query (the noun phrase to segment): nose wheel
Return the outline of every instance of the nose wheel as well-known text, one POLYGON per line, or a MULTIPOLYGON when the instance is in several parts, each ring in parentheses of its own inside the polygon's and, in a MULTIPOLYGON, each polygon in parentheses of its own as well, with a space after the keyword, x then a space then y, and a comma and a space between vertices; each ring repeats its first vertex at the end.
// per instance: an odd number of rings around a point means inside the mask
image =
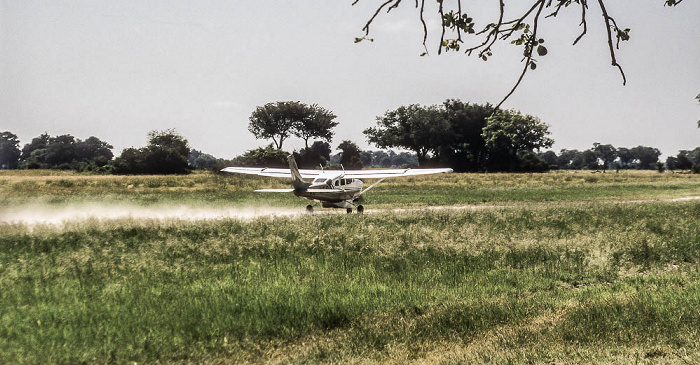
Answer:
POLYGON ((364 207, 362 205, 358 205, 357 208, 357 213, 359 214, 363 214, 364 210, 364 207))
POLYGON ((311 205, 307 205, 306 208, 306 212, 309 213, 313 213, 313 206, 311 205))

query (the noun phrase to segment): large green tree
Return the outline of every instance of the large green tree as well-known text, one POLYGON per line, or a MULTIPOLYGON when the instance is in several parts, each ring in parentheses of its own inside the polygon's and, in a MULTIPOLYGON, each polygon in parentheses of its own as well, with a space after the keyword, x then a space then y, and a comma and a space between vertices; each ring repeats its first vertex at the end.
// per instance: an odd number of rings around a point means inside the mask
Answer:
POLYGON ((111 151, 113 147, 108 143, 103 141, 96 137, 92 136, 85 140, 80 140, 69 134, 52 137, 45 133, 33 139, 30 143, 26 144, 22 150, 20 167, 26 168, 71 169, 81 171, 98 171, 112 159, 113 155, 111 151))
POLYGON ((427 161, 429 153, 437 154, 438 150, 444 143, 451 132, 444 110, 437 106, 424 107, 416 104, 402 106, 393 111, 388 111, 382 116, 377 118, 377 126, 363 130, 367 140, 381 148, 403 148, 415 152, 418 158, 419 164, 424 165, 427 161))
POLYGON ((607 168, 617 159, 617 149, 613 146, 609 144, 602 144, 595 142, 593 146, 592 150, 596 155, 602 162, 602 168, 604 172, 607 168))
POLYGON ((344 140, 344 141, 340 143, 338 147, 342 152, 340 162, 345 169, 361 169, 363 166, 360 155, 361 155, 361 151, 359 147, 355 143, 348 140, 344 140))
POLYGON ((262 167, 268 167, 283 168, 288 166, 287 159, 287 153, 277 148, 271 144, 267 145, 267 146, 249 150, 242 155, 236 157, 231 161, 233 165, 241 166, 262 167))
POLYGON ((149 142, 147 146, 139 149, 131 148, 125 149, 119 157, 115 159, 114 164, 113 173, 120 174, 184 174, 189 172, 188 163, 188 158, 190 149, 188 141, 181 135, 172 129, 168 129, 161 131, 154 130, 148 133, 149 142))
POLYGON ((532 152, 536 149, 551 147, 554 141, 549 136, 548 125, 532 115, 524 115, 515 110, 506 110, 497 112, 488 118, 482 134, 489 152, 489 169, 502 169, 506 168, 511 171, 515 171, 518 167, 518 153, 532 152))
MULTIPOLYGON (((513 93, 529 70, 535 70, 537 66, 537 57, 544 57, 548 52, 540 22, 557 16, 563 10, 570 7, 577 9, 580 14, 575 23, 580 27, 580 32, 573 41, 574 46, 585 36, 588 30, 588 20, 592 13, 603 18, 599 24, 604 28, 607 38, 607 47, 611 64, 619 70, 624 85, 627 81, 622 66, 617 62, 616 51, 621 41, 630 40, 630 29, 623 26, 608 11, 604 0, 593 1, 593 6, 589 8, 589 0, 542 0, 508 1, 508 8, 505 0, 493 1, 493 17, 476 19, 473 15, 471 3, 465 0, 447 1, 440 0, 436 1, 417 0, 413 3, 400 0, 387 0, 382 2, 362 29, 365 35, 356 38, 356 42, 370 39, 370 28, 383 10, 387 13, 407 3, 414 4, 423 28, 423 46, 425 50, 422 55, 428 54, 428 42, 429 27, 437 26, 436 32, 440 35, 437 50, 438 55, 445 51, 463 51, 468 55, 475 55, 479 58, 485 60, 492 56, 497 43, 506 42, 521 47, 523 67, 519 77, 510 91, 497 106, 497 108, 513 93), (425 19, 432 14, 436 14, 437 19, 425 19), (515 9, 515 13, 507 10, 515 9)), ((684 0, 661 0, 665 6, 675 6, 684 0)), ((353 6, 361 0, 353 0, 353 6)))
POLYGON ((327 142, 331 141, 334 133, 333 130, 339 123, 333 120, 337 117, 332 112, 315 104, 309 106, 305 106, 304 117, 295 124, 292 129, 292 133, 296 136, 304 140, 306 149, 309 149, 309 140, 313 138, 317 138, 327 142))
POLYGON ((475 171, 483 169, 487 152, 486 146, 482 134, 483 129, 486 124, 486 119, 495 112, 493 106, 489 104, 482 105, 466 103, 458 100, 448 99, 441 105, 444 109, 449 129, 449 133, 443 136, 443 141, 437 149, 440 158, 456 171, 475 171))
POLYGON ((280 101, 257 107, 250 116, 248 129, 257 139, 272 139, 277 149, 282 149, 284 141, 293 135, 303 139, 307 149, 310 138, 319 138, 326 141, 331 141, 333 134, 332 130, 338 123, 334 121, 336 117, 333 113, 315 104, 310 106, 300 102, 284 101, 280 101))
POLYGON ((18 167, 19 161, 21 154, 19 147, 19 141, 18 136, 8 131, 0 132, 0 169, 15 169, 18 167))
POLYGON ((656 148, 644 146, 638 146, 630 149, 630 153, 632 154, 634 161, 636 161, 638 169, 655 169, 658 159, 661 154, 660 150, 656 148))

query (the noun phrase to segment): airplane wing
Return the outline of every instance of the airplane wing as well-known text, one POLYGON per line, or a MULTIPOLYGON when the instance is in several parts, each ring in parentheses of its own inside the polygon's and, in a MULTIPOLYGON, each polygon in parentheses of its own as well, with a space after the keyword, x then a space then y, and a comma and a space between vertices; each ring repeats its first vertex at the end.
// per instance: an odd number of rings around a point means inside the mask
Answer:
MULTIPOLYGON (((290 178, 292 177, 290 169, 276 168, 262 168, 240 167, 228 167, 221 170, 222 172, 246 174, 262 176, 284 178, 290 178)), ((303 169, 299 170, 302 178, 315 178, 320 175, 328 173, 327 169, 325 173, 321 170, 312 170, 303 169)))
MULTIPOLYGON (((450 173, 454 171, 449 168, 417 169, 405 168, 407 169, 389 169, 367 170, 317 170, 299 169, 302 178, 309 178, 313 179, 320 176, 338 176, 342 175, 346 178, 367 179, 381 179, 395 177, 404 177, 431 174, 446 173, 450 173)), ((290 169, 276 168, 262 168, 240 167, 228 167, 220 170, 224 172, 257 175, 262 176, 284 178, 292 178, 290 169)))
POLYGON ((409 168, 405 169, 393 169, 371 170, 348 170, 344 171, 344 178, 369 179, 381 179, 395 177, 402 177, 443 173, 450 173, 454 171, 449 168, 419 169, 412 169, 409 168))

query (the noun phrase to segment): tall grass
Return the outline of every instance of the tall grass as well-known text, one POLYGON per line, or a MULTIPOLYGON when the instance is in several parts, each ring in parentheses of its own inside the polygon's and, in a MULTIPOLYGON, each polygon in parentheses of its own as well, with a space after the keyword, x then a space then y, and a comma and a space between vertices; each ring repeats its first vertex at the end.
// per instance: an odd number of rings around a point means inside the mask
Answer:
MULTIPOLYGON (((700 196, 700 175, 629 171, 618 173, 595 174, 579 171, 564 171, 541 174, 450 174, 387 180, 366 194, 363 202, 368 208, 375 207, 379 208, 436 205, 454 205, 494 203, 649 199, 700 196)), ((109 202, 142 204, 177 203, 217 205, 249 205, 304 206, 307 202, 290 194, 253 194, 254 189, 289 187, 285 180, 253 176, 219 175, 203 172, 179 176, 139 176, 83 175, 65 172, 53 172, 49 175, 42 175, 36 172, 0 171, 0 205, 15 206, 36 202, 58 204, 85 202, 109 202)))
POLYGON ((420 359, 432 362, 620 362, 640 357, 649 360, 688 361, 699 360, 700 296, 700 203, 690 202, 629 204, 565 203, 476 210, 387 213, 362 216, 330 215, 245 221, 227 220, 193 222, 142 220, 87 221, 67 223, 62 227, 1 224, 0 234, 0 358, 9 363, 240 362, 277 359, 291 362, 403 361, 420 359))

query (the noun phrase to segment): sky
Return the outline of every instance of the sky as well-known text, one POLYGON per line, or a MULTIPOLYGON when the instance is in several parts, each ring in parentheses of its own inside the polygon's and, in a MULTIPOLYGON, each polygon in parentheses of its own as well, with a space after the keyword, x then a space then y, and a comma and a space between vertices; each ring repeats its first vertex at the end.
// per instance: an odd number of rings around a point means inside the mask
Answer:
MULTIPOLYGON (((272 141, 258 140, 247 130, 250 115, 257 106, 276 101, 295 101, 322 106, 338 115, 333 148, 345 139, 354 141, 363 149, 377 149, 367 143, 362 131, 376 124, 376 117, 406 104, 433 105, 450 98, 478 104, 498 103, 514 85, 523 66, 520 48, 507 44, 497 47, 488 62, 460 53, 437 54, 439 28, 432 8, 426 14, 431 32, 427 43, 429 55, 421 58, 423 31, 413 1, 405 1, 397 10, 379 16, 371 27, 372 42, 353 43, 355 38, 363 35, 362 28, 382 1, 363 0, 351 7, 352 0, 238 1, 212 0, 0 0, 0 130, 18 134, 22 146, 41 133, 70 134, 83 140, 93 135, 114 145, 115 156, 125 148, 146 146, 148 131, 173 128, 189 140, 191 147, 221 158, 231 158, 272 141)), ((700 104, 694 97, 700 93, 700 1, 685 1, 675 8, 663 7, 663 0, 608 0, 607 9, 621 28, 632 28, 630 41, 622 43, 616 53, 628 79, 624 87, 618 70, 611 66, 602 18, 593 1, 588 11, 587 34, 576 46, 571 45, 580 32, 580 12, 574 7, 564 10, 558 17, 541 20, 539 32, 549 51, 503 106, 536 116, 549 125, 555 149, 588 149, 596 142, 622 147, 649 146, 658 148, 667 156, 700 146, 700 104)), ((478 29, 491 21, 498 7, 475 0, 463 0, 478 29)), ((304 147, 300 139, 285 140, 284 150, 304 147)), ((518 9, 509 6, 506 14, 515 14, 518 9)))

